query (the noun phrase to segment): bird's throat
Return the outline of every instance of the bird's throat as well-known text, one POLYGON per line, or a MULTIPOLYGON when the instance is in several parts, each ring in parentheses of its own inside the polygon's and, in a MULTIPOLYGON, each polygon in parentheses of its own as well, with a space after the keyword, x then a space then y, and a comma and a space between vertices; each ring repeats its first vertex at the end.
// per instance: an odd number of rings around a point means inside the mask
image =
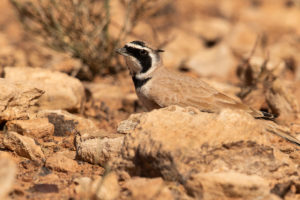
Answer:
POLYGON ((134 85, 136 89, 140 88, 148 82, 151 78, 151 77, 146 78, 142 79, 137 78, 135 75, 133 76, 132 77, 132 78, 134 85))

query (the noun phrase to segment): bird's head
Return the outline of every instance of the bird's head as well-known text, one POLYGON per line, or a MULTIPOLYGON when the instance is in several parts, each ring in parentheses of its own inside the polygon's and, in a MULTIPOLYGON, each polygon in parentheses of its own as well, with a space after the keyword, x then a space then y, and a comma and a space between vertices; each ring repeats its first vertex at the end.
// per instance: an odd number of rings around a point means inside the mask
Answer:
POLYGON ((125 46, 121 48, 116 50, 116 52, 124 56, 125 56, 126 62, 131 75, 136 77, 138 78, 142 78, 146 77, 158 67, 160 66, 162 61, 161 60, 159 53, 164 51, 163 50, 157 49, 153 49, 146 44, 145 42, 141 41, 133 41, 126 44, 125 45, 125 46))

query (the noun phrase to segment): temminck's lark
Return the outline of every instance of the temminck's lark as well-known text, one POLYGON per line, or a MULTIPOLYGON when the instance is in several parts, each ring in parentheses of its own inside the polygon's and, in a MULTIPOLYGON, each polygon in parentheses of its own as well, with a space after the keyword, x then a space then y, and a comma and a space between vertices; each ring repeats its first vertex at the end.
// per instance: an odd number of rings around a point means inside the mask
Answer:
MULTIPOLYGON (((153 109, 161 108, 171 105, 176 105, 184 107, 191 106, 199 109, 204 112, 217 113, 226 108, 242 110, 250 114, 255 118, 268 119, 274 119, 273 115, 268 113, 255 110, 250 107, 231 98, 221 93, 206 83, 199 79, 195 79, 167 69, 163 66, 160 54, 163 50, 150 48, 144 41, 133 41, 128 43, 122 48, 115 50, 120 54, 124 56, 134 84, 138 98, 146 109, 149 111, 153 109)), ((293 137, 285 133, 276 133, 276 134, 300 145, 300 141, 293 137)))

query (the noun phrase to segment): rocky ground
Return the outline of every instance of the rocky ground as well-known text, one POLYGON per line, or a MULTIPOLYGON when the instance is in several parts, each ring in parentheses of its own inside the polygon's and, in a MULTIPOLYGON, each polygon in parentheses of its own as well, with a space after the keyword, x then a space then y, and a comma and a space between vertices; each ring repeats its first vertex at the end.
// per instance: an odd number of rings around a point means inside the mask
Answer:
MULTIPOLYGON (((127 71, 112 75, 100 76, 89 82, 77 79, 72 75, 84 64, 68 55, 43 47, 25 32, 8 0, 1 0, 0 5, 0 130, 0 199, 103 199, 107 200, 128 199, 187 199, 275 199, 300 199, 300 148, 269 132, 267 128, 270 121, 257 120, 245 113, 228 110, 216 114, 200 112, 192 107, 184 108, 173 106, 145 113, 136 98, 133 85, 127 71)), ((161 13, 155 13, 152 18, 140 23, 128 40, 136 39, 145 40, 154 45, 161 45, 167 51, 163 54, 165 66, 194 77, 202 78, 217 89, 258 109, 268 111, 278 115, 275 122, 300 140, 299 104, 300 98, 300 25, 300 2, 296 0, 221 0, 200 1, 186 0, 167 5, 161 13)), ((112 1, 112 13, 117 24, 120 11, 116 1, 112 1)))

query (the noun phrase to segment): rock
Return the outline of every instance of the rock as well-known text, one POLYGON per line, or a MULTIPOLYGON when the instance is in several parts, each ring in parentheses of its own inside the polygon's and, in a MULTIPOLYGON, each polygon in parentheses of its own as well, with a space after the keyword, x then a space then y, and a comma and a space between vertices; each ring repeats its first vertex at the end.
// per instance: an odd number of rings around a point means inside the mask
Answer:
POLYGON ((127 180, 122 187, 123 195, 124 195, 122 199, 139 200, 137 199, 150 200, 154 199, 161 200, 170 199, 175 199, 172 194, 172 193, 168 187, 161 178, 154 178, 152 179, 148 178, 134 177, 134 178, 127 180))
POLYGON ((140 123, 138 119, 139 114, 136 115, 136 117, 134 117, 134 113, 131 118, 127 120, 121 121, 123 122, 120 122, 117 128, 117 132, 119 133, 126 134, 130 133, 130 131, 134 130, 139 123, 140 123))
POLYGON ((104 180, 95 181, 92 187, 97 190, 93 190, 96 191, 96 199, 102 200, 112 200, 117 199, 120 193, 120 187, 118 181, 118 176, 114 173, 112 172, 108 174, 105 176, 101 178, 104 180))
POLYGON ((258 35, 259 32, 251 27, 241 23, 239 23, 231 30, 231 34, 228 34, 228 37, 226 38, 226 42, 234 52, 241 56, 248 56, 253 48, 257 39, 258 35))
POLYGON ((248 12, 239 8, 241 12, 240 13, 239 19, 250 25, 249 28, 256 29, 262 31, 271 39, 275 40, 283 36, 279 37, 281 32, 291 36, 294 31, 297 35, 299 32, 299 27, 295 24, 297 24, 297 20, 300 16, 300 14, 297 12, 298 2, 294 4, 295 10, 291 9, 287 9, 288 6, 284 6, 285 1, 278 1, 274 2, 266 1, 261 1, 261 5, 259 9, 253 9, 249 6, 247 6, 250 12, 248 12), (273 31, 279 31, 276 33, 273 31))
POLYGON ((74 182, 76 186, 75 189, 75 193, 80 195, 81 199, 90 199, 92 195, 91 192, 91 186, 92 182, 91 178, 87 177, 82 177, 78 178, 76 178, 75 177, 74 182))
POLYGON ((43 110, 31 115, 30 114, 30 119, 34 120, 42 118, 46 118, 49 122, 50 123, 54 125, 54 136, 61 136, 74 135, 79 132, 83 132, 92 131, 98 130, 98 128, 94 122, 92 120, 81 117, 67 112, 68 111, 58 110, 43 110))
POLYGON ((40 98, 38 102, 40 107, 48 109, 56 109, 79 110, 82 105, 85 98, 84 87, 78 79, 71 77, 63 73, 59 72, 52 71, 40 68, 18 67, 7 67, 4 69, 5 73, 5 79, 15 82, 24 82, 45 91, 44 97, 40 98))
POLYGON ((286 194, 290 191, 292 184, 293 186, 293 181, 287 181, 289 182, 284 182, 275 184, 275 186, 271 189, 271 193, 275 194, 281 198, 287 199, 285 198, 286 194))
POLYGON ((77 170, 78 166, 77 162, 76 161, 69 158, 59 153, 57 153, 47 158, 46 163, 46 167, 47 167, 56 171, 63 172, 74 172, 77 170))
MULTIPOLYGON (((263 179, 268 180, 271 178, 282 179, 286 177, 287 169, 289 174, 298 173, 297 164, 290 159, 288 155, 280 151, 278 141, 284 141, 285 147, 295 148, 295 146, 270 133, 265 130, 265 120, 257 120, 246 113, 229 110, 223 110, 220 114, 200 112, 196 109, 191 107, 183 108, 176 106, 169 107, 145 113, 132 115, 129 119, 129 124, 133 121, 139 122, 137 126, 132 126, 132 130, 126 129, 127 133, 125 136, 122 148, 119 157, 114 157, 111 163, 111 168, 118 171, 121 174, 126 173, 132 176, 155 177, 161 177, 166 181, 171 181, 178 182, 184 185, 187 190, 188 186, 184 184, 194 173, 203 173, 216 172, 223 173, 233 172, 243 174, 260 176, 263 179)), ((245 192, 249 191, 249 188, 245 188, 245 192)))
POLYGON ((232 172, 222 173, 208 172, 210 173, 201 173, 195 174, 190 177, 185 184, 188 193, 193 197, 197 199, 211 200, 218 199, 243 199, 247 200, 258 199, 279 199, 274 195, 270 194, 270 189, 267 181, 260 177, 255 175, 249 175, 232 172))
POLYGON ((213 76, 214 77, 219 77, 223 78, 227 77, 236 64, 235 58, 234 57, 229 47, 223 44, 220 44, 213 48, 203 50, 198 52, 193 55, 187 63, 187 68, 190 68, 201 76, 209 77, 213 76))
POLYGON ((93 181, 91 179, 87 177, 82 177, 74 180, 77 185, 75 189, 76 193, 80 194, 81 199, 86 199, 107 200, 114 200, 118 199, 120 192, 120 187, 118 183, 118 178, 116 174, 112 172, 104 176, 105 177, 100 177, 93 181))
POLYGON ((6 153, 0 152, 0 199, 6 199, 6 198, 11 190, 12 190, 12 187, 15 182, 15 177, 17 169, 16 165, 14 162, 6 153))
POLYGON ((16 120, 10 121, 6 123, 6 130, 16 132, 22 135, 29 136, 35 138, 42 138, 48 136, 52 136, 54 133, 54 125, 50 123, 49 123, 48 119, 44 118, 38 118, 40 119, 24 120, 16 120))
MULTIPOLYGON (((56 71, 65 72, 63 73, 78 75, 75 73, 78 73, 83 66, 82 62, 78 59, 72 58, 69 54, 65 54, 60 52, 58 54, 55 50, 53 53, 51 52, 48 53, 51 54, 55 54, 50 56, 53 58, 49 60, 48 61, 47 63, 43 63, 47 69, 52 69, 50 70, 56 71)), ((39 48, 41 48, 40 46, 39 48)), ((34 66, 36 66, 35 64, 34 66)))
MULTIPOLYGON (((111 84, 111 80, 103 80, 103 82, 89 83, 84 83, 85 88, 89 91, 90 95, 89 101, 85 105, 87 109, 85 110, 85 114, 92 117, 108 120, 112 117, 115 118, 120 117, 120 110, 129 113, 137 112, 136 111, 138 99, 134 91, 134 87, 131 79, 121 80, 117 83, 111 84)), ((125 118, 123 116, 122 120, 125 118)))
POLYGON ((84 83, 85 87, 91 92, 93 99, 103 102, 110 108, 118 109, 122 108, 122 100, 126 94, 127 93, 122 87, 118 85, 114 85, 105 83, 84 83))
POLYGON ((193 35, 189 32, 185 31, 180 28, 175 28, 172 32, 172 36, 168 36, 170 40, 172 37, 172 42, 170 42, 164 47, 167 51, 163 53, 163 62, 165 66, 170 67, 175 67, 181 65, 181 63, 185 63, 189 58, 197 52, 202 49, 204 49, 204 46, 202 42, 197 35, 193 35))
POLYGON ((20 156, 36 161, 39 163, 44 162, 45 158, 40 146, 35 143, 35 142, 32 138, 25 136, 23 136, 15 132, 6 132, 4 138, 3 142, 6 148, 15 152, 20 156))
POLYGON ((35 185, 31 188, 34 192, 43 193, 58 193, 59 191, 58 186, 55 184, 33 184, 35 185))
POLYGON ((6 148, 3 141, 4 139, 4 134, 1 133, 0 136, 0 149, 5 149, 6 148))
POLYGON ((101 131, 98 131, 94 132, 89 132, 78 134, 76 137, 75 143, 76 147, 77 157, 82 160, 93 164, 100 164, 101 166, 105 166, 109 160, 110 160, 115 157, 117 157, 120 153, 124 137, 116 134, 106 134, 105 132, 101 131))
POLYGON ((208 17, 204 19, 203 20, 203 16, 201 16, 201 19, 194 19, 190 22, 186 23, 186 30, 190 30, 200 36, 200 38, 204 40, 205 44, 205 46, 209 48, 214 46, 215 45, 230 32, 231 28, 232 28, 230 23, 225 19, 214 17, 208 17))
POLYGON ((282 77, 286 77, 288 76, 290 72, 293 78, 294 79, 299 80, 299 71, 300 73, 298 66, 300 62, 300 58, 298 56, 298 52, 296 49, 297 47, 293 45, 295 40, 295 39, 288 36, 283 36, 285 37, 280 37, 279 41, 276 41, 276 43, 270 45, 268 48, 270 52, 270 56, 269 57, 270 61, 284 62, 282 63, 284 64, 278 63, 275 65, 273 69, 273 73, 277 76, 282 77), (278 65, 281 64, 280 66, 278 65))
POLYGON ((23 118, 28 118, 28 109, 38 101, 38 98, 42 96, 43 92, 42 90, 35 88, 23 83, 12 83, 12 82, 5 79, 0 78, 0 89, 1 93, 0 100, 0 121, 5 121, 23 118))

